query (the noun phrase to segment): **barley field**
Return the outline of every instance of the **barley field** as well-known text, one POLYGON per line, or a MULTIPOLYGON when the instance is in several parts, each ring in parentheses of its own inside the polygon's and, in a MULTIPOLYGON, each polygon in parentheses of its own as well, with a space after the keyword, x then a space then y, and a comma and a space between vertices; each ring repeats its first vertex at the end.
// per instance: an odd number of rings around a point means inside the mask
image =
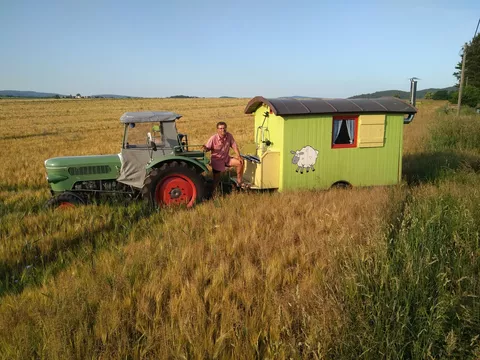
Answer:
POLYGON ((457 118, 444 102, 424 101, 418 104, 419 113, 411 124, 405 126, 403 183, 397 186, 342 190, 271 193, 232 193, 205 202, 192 209, 167 209, 155 212, 141 203, 108 202, 89 205, 62 212, 46 210, 42 207, 50 196, 43 163, 48 158, 57 156, 119 153, 122 134, 119 118, 125 111, 170 110, 183 114, 176 127, 189 135, 189 143, 202 144, 215 130, 216 121, 226 121, 241 148, 253 142, 253 118, 242 113, 248 99, 120 99, 36 100, 0 99, 0 145, 3 157, 0 178, 0 359, 386 359, 480 359, 480 116, 466 111, 457 118))

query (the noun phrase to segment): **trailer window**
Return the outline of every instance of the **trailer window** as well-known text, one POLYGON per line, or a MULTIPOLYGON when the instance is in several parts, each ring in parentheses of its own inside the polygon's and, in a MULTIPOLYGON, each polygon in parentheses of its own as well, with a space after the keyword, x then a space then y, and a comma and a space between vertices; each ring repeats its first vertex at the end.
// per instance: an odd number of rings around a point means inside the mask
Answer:
POLYGON ((352 148, 357 146, 357 138, 358 116, 336 116, 333 117, 332 136, 332 148, 352 148))

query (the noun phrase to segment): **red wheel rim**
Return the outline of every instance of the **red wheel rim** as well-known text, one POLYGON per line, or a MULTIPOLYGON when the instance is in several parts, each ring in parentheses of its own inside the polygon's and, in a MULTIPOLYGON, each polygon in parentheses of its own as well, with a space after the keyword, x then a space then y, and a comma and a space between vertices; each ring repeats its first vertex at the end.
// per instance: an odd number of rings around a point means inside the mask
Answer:
POLYGON ((75 205, 69 202, 61 202, 57 207, 57 208, 62 210, 75 208, 75 205))
POLYGON ((155 190, 155 200, 158 205, 176 205, 185 204, 189 207, 193 206, 197 195, 196 187, 193 182, 189 177, 179 174, 174 174, 168 176, 158 183, 155 190))

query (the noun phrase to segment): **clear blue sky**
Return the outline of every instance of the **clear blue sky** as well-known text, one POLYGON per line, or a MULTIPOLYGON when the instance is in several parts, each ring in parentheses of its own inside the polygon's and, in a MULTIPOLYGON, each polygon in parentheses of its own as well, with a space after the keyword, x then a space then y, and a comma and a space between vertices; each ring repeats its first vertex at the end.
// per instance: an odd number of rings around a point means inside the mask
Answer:
POLYGON ((480 0, 474 0, 330 1, 290 1, 166 0, 132 2, 91 0, 43 1, 0 0, 0 90, 28 90, 66 94, 80 93, 84 95, 112 93, 135 96, 160 97, 182 94, 205 97, 227 96, 250 97, 257 95, 269 97, 298 95, 324 97, 345 97, 379 90, 398 89, 409 90, 409 77, 420 77, 419 89, 452 86, 455 82, 453 74, 463 43, 472 39, 480 14, 480 0))

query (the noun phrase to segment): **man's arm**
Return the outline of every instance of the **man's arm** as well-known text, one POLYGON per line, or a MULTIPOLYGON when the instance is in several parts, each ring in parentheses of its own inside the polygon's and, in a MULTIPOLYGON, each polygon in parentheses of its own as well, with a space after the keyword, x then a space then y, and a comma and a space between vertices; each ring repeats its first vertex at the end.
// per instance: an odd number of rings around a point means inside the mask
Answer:
POLYGON ((231 145, 233 146, 232 147, 237 156, 237 158, 241 159, 239 158, 241 158, 240 153, 240 151, 236 143, 235 143, 231 145))
POLYGON ((243 158, 241 157, 239 148, 234 139, 232 135, 231 140, 231 146, 236 154, 237 155, 236 158, 241 162, 243 162, 243 158))
POLYGON ((202 146, 204 152, 206 152, 211 151, 211 150, 213 147, 213 135, 207 142, 207 143, 202 146))

